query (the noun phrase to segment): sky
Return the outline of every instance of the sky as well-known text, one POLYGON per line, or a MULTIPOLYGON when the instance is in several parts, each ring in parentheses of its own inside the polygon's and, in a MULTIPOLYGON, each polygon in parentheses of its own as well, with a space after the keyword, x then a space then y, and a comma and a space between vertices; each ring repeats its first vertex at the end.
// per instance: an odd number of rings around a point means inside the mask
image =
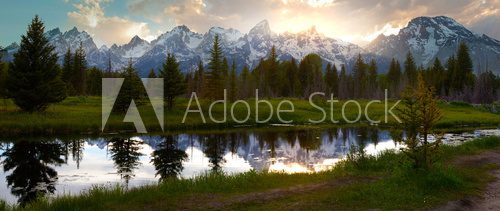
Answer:
POLYGON ((446 15, 455 19, 476 33, 485 34, 500 41, 500 0, 42 0, 0 0, 0 46, 6 46, 13 42, 18 42, 34 15, 38 14, 45 23, 47 30, 58 27, 63 31, 76 27, 91 34, 98 46, 127 43, 135 35, 150 41, 176 26, 184 24, 194 31, 203 33, 213 26, 237 29, 245 33, 262 20, 268 20, 272 31, 279 33, 304 31, 315 25, 317 31, 329 37, 336 38, 363 46, 381 34, 387 35, 397 34, 413 17, 446 15))

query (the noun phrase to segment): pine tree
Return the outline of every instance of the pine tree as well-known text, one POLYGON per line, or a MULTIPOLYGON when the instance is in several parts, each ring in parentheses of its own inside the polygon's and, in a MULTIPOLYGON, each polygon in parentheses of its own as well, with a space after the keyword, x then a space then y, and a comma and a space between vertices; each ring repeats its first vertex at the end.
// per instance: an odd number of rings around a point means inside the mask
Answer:
POLYGON ((339 77, 339 98, 344 99, 348 98, 349 96, 350 91, 349 88, 349 80, 344 63, 341 66, 341 69, 339 77))
POLYGON ((267 94, 269 96, 271 96, 276 97, 281 89, 279 77, 279 64, 278 60, 275 46, 272 46, 270 54, 268 58, 267 63, 268 68, 265 69, 266 74, 267 94))
POLYGON ((366 96, 367 80, 366 65, 363 60, 362 56, 359 53, 358 56, 355 62, 353 69, 353 79, 357 82, 354 86, 354 97, 357 98, 363 98, 366 96))
POLYGON ((333 72, 331 63, 328 63, 326 67, 325 74, 325 75, 326 93, 328 94, 333 93, 333 72))
POLYGON ((456 67, 456 60, 454 55, 452 55, 452 56, 448 58, 446 65, 446 74, 447 76, 445 82, 445 87, 446 95, 450 96, 455 94, 455 90, 456 85, 454 80, 456 75, 457 68, 456 67))
POLYGON ((165 62, 162 69, 159 74, 160 78, 164 78, 164 95, 167 102, 168 109, 170 110, 173 108, 176 97, 186 92, 186 84, 183 76, 179 68, 179 65, 175 58, 174 54, 168 54, 165 62))
POLYGON ((430 69, 430 75, 428 80, 427 81, 433 86, 434 86, 437 93, 444 93, 444 83, 446 76, 444 68, 438 58, 436 58, 434 62, 432 67, 430 69))
POLYGON ((299 81, 301 82, 302 92, 302 97, 308 97, 312 93, 318 91, 322 91, 322 85, 323 87, 322 80, 322 60, 320 56, 316 54, 307 54, 302 60, 299 65, 299 69, 298 73, 299 77, 299 81))
POLYGON ((377 93, 376 93, 379 87, 377 87, 377 74, 378 76, 377 69, 377 65, 374 59, 372 59, 368 67, 368 87, 367 92, 372 94, 369 94, 370 97, 375 97, 377 93))
POLYGON ((298 74, 298 69, 296 60, 293 57, 291 60, 285 63, 286 65, 285 74, 286 86, 284 87, 285 93, 284 91, 285 96, 296 97, 300 96, 302 92, 301 90, 301 86, 298 74))
POLYGON ((251 76, 249 68, 245 65, 240 75, 240 83, 241 85, 239 90, 238 88, 239 93, 239 97, 242 99, 244 99, 250 96, 251 94, 251 76))
POLYGON ((74 75, 75 75, 73 71, 73 55, 70 48, 68 48, 66 53, 65 53, 63 61, 62 74, 62 79, 66 84, 68 92, 70 95, 74 94, 74 92, 73 83, 72 85, 74 75))
POLYGON ((112 56, 108 55, 108 62, 107 66, 106 73, 109 74, 112 72, 112 66, 111 57, 112 56))
POLYGON ((222 79, 224 86, 225 89, 228 89, 229 87, 229 65, 228 61, 226 57, 223 57, 222 64, 222 79))
POLYGON ((432 143, 428 141, 428 135, 433 133, 433 128, 437 122, 441 119, 442 114, 438 106, 438 102, 435 96, 433 87, 425 83, 422 73, 417 76, 417 88, 409 88, 403 93, 402 106, 399 110, 400 115, 399 116, 403 123, 403 128, 406 132, 406 137, 404 142, 408 148, 402 150, 409 158, 413 160, 415 168, 421 168, 425 170, 429 169, 435 161, 435 156, 441 142, 439 136, 435 135, 438 139, 432 143))
POLYGON ((86 95, 86 69, 87 69, 86 65, 85 52, 83 48, 82 43, 80 43, 80 47, 75 51, 72 68, 73 66, 73 82, 72 82, 74 90, 76 95, 86 95))
POLYGON ((488 71, 480 74, 479 75, 475 84, 474 91, 473 101, 474 103, 487 104, 493 103, 496 99, 496 86, 495 88, 496 79, 495 75, 492 72, 488 71))
POLYGON ((15 104, 23 110, 31 112, 36 111, 44 111, 50 104, 60 102, 66 98, 66 90, 64 82, 61 79, 61 72, 57 64, 58 58, 53 46, 50 45, 48 40, 44 35, 44 25, 37 15, 28 27, 27 34, 22 36, 19 50, 14 55, 14 59, 8 72, 7 89, 15 104))
POLYGON ((211 50, 211 57, 209 63, 207 75, 207 79, 204 86, 205 87, 203 96, 213 100, 218 99, 222 99, 223 95, 224 83, 222 73, 223 65, 222 56, 223 58, 222 52, 223 54, 219 41, 219 37, 217 34, 214 39, 213 47, 211 50))
POLYGON ((202 87, 204 83, 205 75, 204 67, 203 66, 203 62, 200 60, 198 64, 198 68, 194 76, 195 89, 193 90, 197 93, 201 93, 203 87, 202 87))
POLYGON ((391 97, 396 97, 398 96, 401 78, 401 72, 400 68, 398 68, 399 65, 393 57, 391 63, 391 64, 389 67, 389 72, 387 73, 387 77, 389 88, 389 90, 387 90, 391 93, 391 97))
POLYGON ((470 58, 468 46, 463 42, 459 45, 459 48, 457 52, 456 63, 456 70, 454 79, 453 79, 456 84, 455 88, 457 92, 463 92, 465 88, 472 88, 474 84, 474 80, 473 67, 472 59, 470 58))
POLYGON ((236 82, 237 77, 236 70, 236 64, 234 60, 232 64, 231 72, 229 80, 229 100, 232 102, 236 101, 238 90, 237 90, 238 88, 236 82))
POLYGON ((155 69, 151 69, 148 75, 148 78, 157 78, 157 76, 154 70, 155 69))
POLYGON ((132 61, 130 60, 126 69, 121 73, 121 77, 125 79, 118 95, 113 109, 118 112, 122 113, 126 112, 129 106, 133 99, 137 105, 144 96, 145 95, 145 91, 142 84, 141 80, 132 65, 132 61))
POLYGON ((103 72, 97 68, 96 67, 92 67, 87 73, 87 86, 86 84, 87 89, 87 93, 92 96, 100 96, 102 92, 102 84, 103 72))
POLYGON ((404 72, 406 81, 408 86, 414 87, 416 86, 417 78, 417 67, 414 59, 411 52, 408 52, 406 58, 404 65, 404 68, 405 72, 404 72))
POLYGON ((0 99, 4 99, 7 98, 7 92, 6 87, 7 81, 8 67, 7 63, 2 62, 2 57, 3 51, 1 47, 0 48, 0 99))

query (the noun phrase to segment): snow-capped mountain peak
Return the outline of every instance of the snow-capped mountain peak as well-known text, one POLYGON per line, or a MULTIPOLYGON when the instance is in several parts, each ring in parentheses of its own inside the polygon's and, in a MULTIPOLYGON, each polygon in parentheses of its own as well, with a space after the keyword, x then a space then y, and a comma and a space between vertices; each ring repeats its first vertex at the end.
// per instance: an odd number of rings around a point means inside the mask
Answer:
POLYGON ((446 61, 449 57, 455 53, 460 43, 465 42, 469 47, 474 64, 477 69, 480 66, 485 67, 487 63, 494 70, 500 68, 500 45, 497 40, 490 38, 485 35, 482 36, 474 33, 453 19, 445 16, 439 16, 435 17, 418 17, 413 19, 396 35, 387 36, 381 35, 366 47, 368 50, 382 56, 390 58, 395 58, 403 62, 408 51, 412 53, 418 65, 428 66, 433 62, 435 58, 439 58, 442 62, 446 61))
MULTIPOLYGON (((418 65, 429 65, 436 57, 444 62, 449 56, 455 53, 460 42, 467 42, 475 66, 487 67, 495 71, 500 69, 500 41, 496 40, 485 35, 475 34, 453 19, 443 16, 436 17, 419 17, 412 20, 396 35, 385 36, 381 35, 369 44, 365 50, 354 44, 325 36, 313 27, 297 33, 286 32, 282 34, 276 34, 272 32, 268 21, 264 20, 258 23, 246 34, 232 28, 213 27, 205 33, 201 34, 193 31, 185 25, 177 26, 159 36, 150 43, 135 35, 127 44, 121 45, 112 44, 110 48, 104 46, 98 49, 90 35, 84 31, 80 31, 75 27, 68 31, 63 32, 58 28, 48 31, 46 36, 55 48, 62 63, 62 58, 68 49, 75 50, 82 44, 87 56, 87 62, 89 66, 96 66, 102 69, 107 69, 110 59, 113 70, 121 70, 131 58, 135 67, 142 75, 146 75, 152 69, 158 70, 165 59, 167 53, 174 53, 183 71, 192 71, 200 60, 207 65, 215 34, 219 34, 222 50, 227 59, 236 61, 238 71, 244 66, 255 67, 261 59, 267 57, 271 48, 275 45, 279 60, 286 60, 293 58, 299 60, 308 54, 313 53, 317 54, 325 61, 337 65, 346 64, 349 71, 356 56, 361 53, 366 60, 375 59, 381 72, 386 71, 388 63, 392 57, 402 62, 407 52, 411 51, 418 65)), ((5 49, 8 55, 2 58, 9 61, 20 46, 12 45, 5 49)))
POLYGON ((266 20, 264 20, 260 22, 250 30, 249 34, 256 34, 267 35, 271 35, 272 33, 271 29, 270 28, 269 22, 266 20))

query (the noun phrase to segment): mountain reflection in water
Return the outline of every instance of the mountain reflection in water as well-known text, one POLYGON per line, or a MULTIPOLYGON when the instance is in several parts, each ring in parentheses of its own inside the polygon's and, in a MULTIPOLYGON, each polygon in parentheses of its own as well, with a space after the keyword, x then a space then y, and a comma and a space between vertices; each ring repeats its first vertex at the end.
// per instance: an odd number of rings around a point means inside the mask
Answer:
MULTIPOLYGON (((22 205, 44 195, 77 194, 96 185, 112 186, 118 184, 127 188, 150 184, 169 178, 190 178, 208 172, 240 173, 251 170, 294 173, 323 171, 331 168, 349 152, 351 145, 364 148, 367 154, 376 154, 383 150, 400 148, 399 144, 392 142, 391 132, 369 127, 357 128, 288 130, 249 132, 238 132, 215 134, 184 134, 160 136, 142 136, 128 137, 124 136, 91 138, 87 137, 26 139, 4 140, 0 143, 0 159, 3 169, 0 173, 0 198, 10 203, 18 202, 22 205)), ((475 132, 470 137, 478 137, 481 133, 475 132)))

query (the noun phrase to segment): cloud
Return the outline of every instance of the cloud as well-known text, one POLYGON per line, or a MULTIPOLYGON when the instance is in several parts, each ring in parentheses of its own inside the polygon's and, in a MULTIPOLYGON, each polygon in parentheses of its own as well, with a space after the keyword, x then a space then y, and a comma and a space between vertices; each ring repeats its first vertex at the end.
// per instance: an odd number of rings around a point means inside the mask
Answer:
POLYGON ((117 44, 123 44, 129 42, 133 36, 137 35, 147 40, 152 40, 154 37, 151 32, 147 23, 143 22, 137 22, 124 18, 116 16, 106 16, 102 4, 110 3, 112 0, 83 0, 82 2, 74 5, 76 11, 72 11, 67 14, 70 22, 79 28, 88 32, 94 37, 96 44, 100 45, 104 44, 109 45, 116 43, 117 44))
POLYGON ((499 27, 491 27, 500 25, 500 0, 442 0, 438 1, 432 0, 261 0, 257 1, 239 0, 224 1, 217 0, 132 0, 128 4, 129 11, 136 15, 145 17, 158 25, 171 24, 179 25, 184 24, 199 32, 206 32, 211 26, 232 27, 246 33, 257 23, 264 19, 269 20, 272 30, 279 33, 287 31, 298 31, 305 30, 314 25, 321 32, 328 36, 339 38, 360 44, 364 44, 382 34, 395 34, 413 18, 420 16, 432 16, 445 15, 453 18, 478 33, 484 33, 500 40, 499 27))

